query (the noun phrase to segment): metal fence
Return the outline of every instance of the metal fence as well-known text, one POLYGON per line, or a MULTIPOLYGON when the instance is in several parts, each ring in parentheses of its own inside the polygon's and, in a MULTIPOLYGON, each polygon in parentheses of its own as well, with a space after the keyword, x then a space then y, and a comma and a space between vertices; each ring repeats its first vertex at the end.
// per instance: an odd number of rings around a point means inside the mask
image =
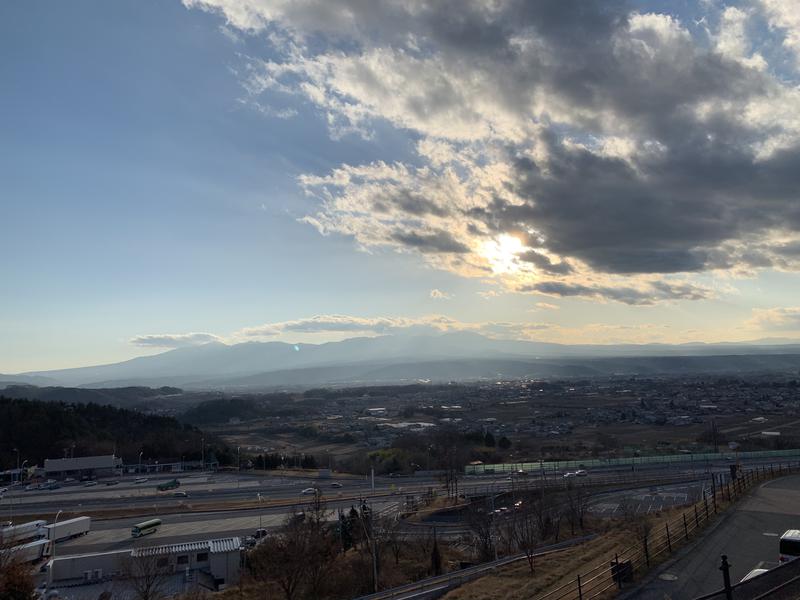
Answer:
MULTIPOLYGON (((519 554, 476 565, 441 575, 427 578, 416 582, 359 597, 355 600, 379 600, 408 598, 425 593, 432 593, 436 591, 443 591, 455 587, 484 576, 498 568, 527 559, 526 554, 519 554)), ((593 539, 595 534, 567 540, 540 548, 534 556, 541 557, 593 539)))
POLYGON ((786 464, 770 465, 738 472, 735 478, 713 476, 711 490, 703 493, 703 499, 683 511, 680 516, 650 529, 642 528, 635 543, 626 549, 607 558, 593 567, 578 573, 575 578, 560 586, 536 597, 536 600, 588 600, 603 597, 613 589, 620 589, 646 572, 658 561, 675 552, 678 548, 697 536, 702 528, 721 510, 720 504, 734 502, 760 482, 800 470, 800 462, 793 466, 786 464))
POLYGON ((621 458, 568 460, 564 461, 549 461, 469 465, 465 466, 465 475, 477 475, 497 473, 508 473, 520 471, 537 471, 552 472, 561 470, 629 466, 634 468, 638 465, 657 464, 666 464, 701 463, 724 460, 734 461, 738 460, 767 459, 777 460, 795 457, 800 457, 800 449, 788 450, 718 453, 679 454, 621 458))

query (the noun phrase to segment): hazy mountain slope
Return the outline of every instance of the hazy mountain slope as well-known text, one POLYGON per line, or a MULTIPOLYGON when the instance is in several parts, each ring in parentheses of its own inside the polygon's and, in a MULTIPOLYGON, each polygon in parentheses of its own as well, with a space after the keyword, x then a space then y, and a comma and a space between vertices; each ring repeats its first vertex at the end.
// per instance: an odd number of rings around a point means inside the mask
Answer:
POLYGON ((471 359, 382 364, 372 363, 274 371, 239 378, 211 379, 188 383, 187 388, 245 389, 306 388, 328 385, 363 385, 408 383, 423 380, 434 382, 563 377, 593 377, 619 375, 633 375, 648 376, 690 374, 727 374, 765 372, 800 372, 800 354, 782 355, 734 355, 679 357, 608 358, 527 360, 471 359))
MULTIPOLYGON (((734 356, 764 356, 800 353, 800 344, 782 344, 767 340, 745 344, 623 345, 579 345, 571 346, 540 342, 491 339, 472 332, 454 332, 438 335, 401 335, 356 338, 322 344, 288 344, 280 342, 254 342, 232 345, 217 343, 175 350, 107 365, 27 373, 7 378, 30 383, 43 377, 48 379, 38 385, 99 386, 145 385, 154 386, 169 385, 182 386, 207 381, 237 381, 271 372, 321 369, 319 377, 334 367, 342 367, 349 377, 365 377, 375 363, 415 365, 419 375, 404 371, 403 378, 429 378, 430 369, 421 369, 422 363, 452 361, 461 364, 468 360, 493 361, 528 364, 533 360, 558 361, 539 365, 534 376, 556 375, 566 368, 591 373, 596 367, 587 362, 595 359, 628 358, 637 361, 644 373, 653 368, 644 358, 734 356), (567 363, 567 359, 580 361, 567 363)), ((441 373, 435 379, 461 379, 461 367, 449 374, 441 373)), ((633 363, 629 362, 619 368, 629 373, 633 363)), ((688 369, 701 368, 693 361, 688 369)), ((285 375, 285 379, 295 381, 297 377, 285 375)), ((750 360, 747 365, 755 365, 758 361, 750 360)), ((666 368, 667 363, 661 362, 659 368, 666 368)), ((319 376, 308 376, 316 382, 319 376)), ((608 366, 600 370, 608 373, 608 366)))

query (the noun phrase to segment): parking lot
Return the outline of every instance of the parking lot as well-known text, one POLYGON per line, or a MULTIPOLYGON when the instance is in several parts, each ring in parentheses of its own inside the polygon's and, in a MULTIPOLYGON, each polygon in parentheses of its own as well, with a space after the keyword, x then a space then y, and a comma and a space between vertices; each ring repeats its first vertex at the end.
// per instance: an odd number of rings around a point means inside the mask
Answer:
POLYGON ((595 515, 607 518, 619 517, 632 512, 638 514, 651 514, 672 508, 690 504, 702 498, 704 488, 703 484, 682 484, 682 485, 651 488, 644 490, 632 490, 601 495, 590 506, 589 511, 595 515))

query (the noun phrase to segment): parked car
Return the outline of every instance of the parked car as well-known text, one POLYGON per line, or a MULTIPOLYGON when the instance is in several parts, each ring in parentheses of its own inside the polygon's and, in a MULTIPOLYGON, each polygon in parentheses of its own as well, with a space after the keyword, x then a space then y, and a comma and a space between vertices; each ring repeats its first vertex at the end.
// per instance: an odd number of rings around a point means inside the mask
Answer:
POLYGON ((256 546, 257 544, 257 540, 252 536, 247 536, 244 540, 244 546, 247 548, 252 548, 256 546))
POLYGON ((258 528, 255 532, 253 537, 257 539, 261 539, 267 536, 268 534, 267 530, 263 528, 258 528))

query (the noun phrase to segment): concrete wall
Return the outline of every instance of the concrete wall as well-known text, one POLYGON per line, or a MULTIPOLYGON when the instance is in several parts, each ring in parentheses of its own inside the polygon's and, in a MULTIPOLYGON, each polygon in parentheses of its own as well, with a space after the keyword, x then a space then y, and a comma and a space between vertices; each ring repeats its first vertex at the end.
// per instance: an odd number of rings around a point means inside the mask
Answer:
POLYGON ((83 579, 85 571, 91 571, 94 579, 94 572, 99 569, 103 578, 110 576, 114 573, 122 570, 124 561, 130 557, 131 550, 121 550, 112 552, 69 556, 61 558, 57 557, 50 563, 51 578, 53 582, 83 579))
POLYGON ((241 556, 239 552, 229 552, 225 553, 219 553, 210 555, 210 568, 212 576, 218 581, 224 579, 224 585, 229 586, 238 582, 240 578, 241 566, 241 556))

